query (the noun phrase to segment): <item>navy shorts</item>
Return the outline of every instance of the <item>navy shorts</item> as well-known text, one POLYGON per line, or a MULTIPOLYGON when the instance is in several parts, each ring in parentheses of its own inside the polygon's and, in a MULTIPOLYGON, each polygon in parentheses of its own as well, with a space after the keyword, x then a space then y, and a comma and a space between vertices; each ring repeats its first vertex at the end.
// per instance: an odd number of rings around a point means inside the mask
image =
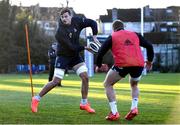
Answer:
POLYGON ((145 67, 135 67, 137 66, 131 67, 121 67, 113 66, 111 69, 118 72, 121 77, 125 77, 127 74, 131 74, 129 75, 133 78, 139 78, 137 77, 141 76, 142 72, 144 68, 145 67))
POLYGON ((58 56, 56 57, 55 68, 65 69, 70 68, 71 68, 76 65, 80 63, 84 62, 82 58, 83 57, 78 56, 74 57, 66 57, 62 56, 58 56))

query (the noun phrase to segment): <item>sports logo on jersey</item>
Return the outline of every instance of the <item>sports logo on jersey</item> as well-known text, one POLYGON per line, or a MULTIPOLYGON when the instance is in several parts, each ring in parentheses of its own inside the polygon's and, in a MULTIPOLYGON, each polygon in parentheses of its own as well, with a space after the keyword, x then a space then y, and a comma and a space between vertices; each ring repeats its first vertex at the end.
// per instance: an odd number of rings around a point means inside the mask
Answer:
POLYGON ((82 21, 85 22, 85 18, 82 18, 82 21))
POLYGON ((72 38, 72 33, 69 33, 69 37, 72 38))
POLYGON ((74 32, 77 32, 77 30, 78 29, 74 28, 74 32))
POLYGON ((125 39, 124 45, 129 46, 130 45, 134 45, 128 38, 126 41, 125 39))
POLYGON ((61 63, 58 63, 56 64, 58 68, 59 67, 61 66, 61 63))

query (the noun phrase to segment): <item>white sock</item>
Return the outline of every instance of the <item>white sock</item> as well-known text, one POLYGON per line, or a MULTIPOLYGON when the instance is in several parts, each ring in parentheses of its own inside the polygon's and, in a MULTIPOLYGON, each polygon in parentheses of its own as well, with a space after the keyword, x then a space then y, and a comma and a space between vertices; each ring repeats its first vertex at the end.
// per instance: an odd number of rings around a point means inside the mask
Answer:
POLYGON ((117 112, 117 106, 116 101, 112 101, 114 102, 109 102, 109 103, 111 110, 111 111, 114 116, 117 112))
POLYGON ((41 97, 39 95, 37 95, 33 97, 39 101, 40 101, 41 97))
POLYGON ((86 103, 87 105, 87 99, 81 99, 81 104, 85 105, 86 103))
POLYGON ((137 108, 138 104, 138 98, 133 98, 132 101, 131 110, 135 108, 137 108))

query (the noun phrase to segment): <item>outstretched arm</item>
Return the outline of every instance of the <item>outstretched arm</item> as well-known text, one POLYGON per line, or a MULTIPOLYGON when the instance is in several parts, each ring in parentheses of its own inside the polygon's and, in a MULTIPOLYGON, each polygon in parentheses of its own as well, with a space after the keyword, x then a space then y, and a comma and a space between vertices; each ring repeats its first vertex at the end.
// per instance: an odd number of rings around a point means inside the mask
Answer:
POLYGON ((144 47, 145 49, 146 47, 147 53, 147 59, 146 63, 146 67, 149 71, 152 67, 152 63, 154 56, 154 52, 152 44, 148 41, 144 39, 144 37, 139 34, 137 34, 139 38, 140 42, 140 46, 144 47))
POLYGON ((112 45, 112 38, 110 35, 102 45, 98 52, 97 61, 97 63, 96 63, 99 68, 101 67, 102 63, 103 56, 104 56, 109 49, 111 49, 112 45))

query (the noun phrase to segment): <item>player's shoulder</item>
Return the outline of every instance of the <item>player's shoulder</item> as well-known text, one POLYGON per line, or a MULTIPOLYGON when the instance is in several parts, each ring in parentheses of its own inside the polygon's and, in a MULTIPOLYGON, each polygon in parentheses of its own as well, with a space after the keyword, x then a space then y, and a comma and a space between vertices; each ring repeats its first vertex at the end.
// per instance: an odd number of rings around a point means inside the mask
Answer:
POLYGON ((81 20, 83 18, 81 17, 76 16, 72 17, 72 20, 81 20))
POLYGON ((80 23, 85 21, 83 20, 86 18, 75 16, 73 17, 72 18, 72 22, 76 23, 80 23))

